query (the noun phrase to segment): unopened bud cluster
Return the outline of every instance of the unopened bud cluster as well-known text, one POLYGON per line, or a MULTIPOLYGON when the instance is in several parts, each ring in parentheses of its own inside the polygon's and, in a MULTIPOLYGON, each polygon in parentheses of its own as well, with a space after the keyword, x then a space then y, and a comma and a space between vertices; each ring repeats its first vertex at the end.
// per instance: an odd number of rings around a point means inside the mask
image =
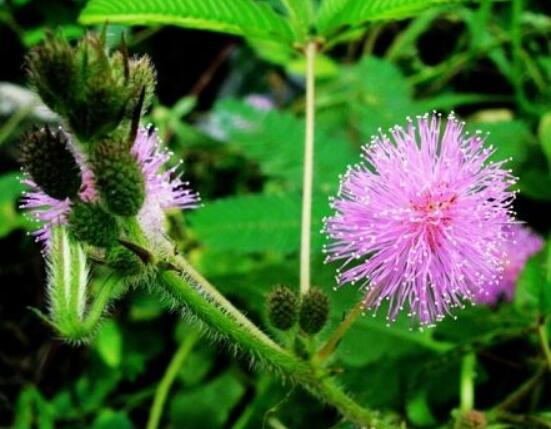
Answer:
POLYGON ((298 323, 302 332, 307 335, 314 335, 320 332, 325 325, 328 319, 330 309, 328 296, 321 289, 312 287, 300 300, 297 296, 291 289, 286 286, 279 286, 271 291, 267 298, 267 309, 268 317, 272 325, 277 329, 285 331, 290 329, 298 323))
POLYGON ((49 196, 57 200, 70 199, 71 210, 67 217, 69 230, 75 238, 88 245, 103 249, 107 263, 122 274, 136 273, 141 263, 129 250, 119 247, 118 241, 125 233, 127 220, 137 215, 145 201, 145 179, 136 158, 131 152, 142 112, 149 103, 155 86, 155 73, 147 57, 129 58, 124 42, 120 50, 110 53, 107 48, 104 35, 88 35, 73 47, 62 37, 49 33, 44 43, 30 51, 27 60, 27 69, 31 83, 46 104, 61 116, 68 130, 34 129, 24 137, 21 153, 21 160, 25 170, 33 183, 49 196), (82 192, 85 169, 92 184, 96 198, 91 198, 82 192))

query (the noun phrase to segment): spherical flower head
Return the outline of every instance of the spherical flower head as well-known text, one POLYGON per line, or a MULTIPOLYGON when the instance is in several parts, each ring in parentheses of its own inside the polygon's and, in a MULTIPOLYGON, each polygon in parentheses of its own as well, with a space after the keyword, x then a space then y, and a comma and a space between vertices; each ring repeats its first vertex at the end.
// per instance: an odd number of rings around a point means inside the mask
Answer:
POLYGON ((508 237, 503 227, 514 221, 511 206, 515 193, 508 188, 517 181, 503 165, 505 161, 495 162, 489 159, 494 152, 493 147, 484 147, 485 138, 478 133, 472 136, 463 132, 464 124, 450 114, 444 128, 439 114, 417 117, 417 125, 409 118, 407 128, 396 126, 390 130, 392 139, 380 132, 363 150, 364 162, 350 167, 342 179, 338 196, 331 201, 336 214, 325 220, 325 230, 332 242, 325 248, 328 261, 344 261, 336 276, 339 284, 358 284, 365 289, 364 306, 375 311, 386 301, 388 305, 388 322, 394 321, 401 310, 407 309, 409 316, 421 326, 432 326, 455 307, 462 307, 465 301, 472 301, 489 285, 498 285, 504 269, 504 250, 508 237))
MULTIPOLYGON (((146 194, 143 206, 138 214, 138 218, 147 238, 154 241, 165 236, 165 211, 172 209, 188 209, 197 207, 199 202, 199 196, 188 188, 188 183, 182 181, 177 171, 179 165, 171 168, 165 168, 172 155, 161 146, 158 140, 156 132, 152 127, 140 127, 132 147, 131 152, 136 159, 144 177, 146 194)), ((54 225, 67 224, 72 203, 70 199, 58 200, 49 196, 44 192, 31 180, 26 177, 22 181, 31 189, 23 195, 21 207, 29 210, 33 218, 41 224, 40 228, 33 233, 38 241, 43 242, 47 246, 51 237, 51 230, 54 225)), ((82 186, 79 192, 80 199, 86 202, 96 202, 99 198, 95 185, 93 170, 88 165, 84 156, 75 143, 71 141, 71 147, 80 166, 82 175, 82 186)))
POLYGON ((509 236, 509 240, 506 242, 505 249, 504 271, 501 280, 496 284, 491 284, 484 288, 482 292, 476 296, 476 302, 481 304, 496 305, 500 300, 509 301, 513 299, 515 293, 517 280, 527 261, 532 255, 540 251, 544 244, 544 240, 537 234, 524 225, 518 224, 514 224, 506 227, 506 232, 509 236))

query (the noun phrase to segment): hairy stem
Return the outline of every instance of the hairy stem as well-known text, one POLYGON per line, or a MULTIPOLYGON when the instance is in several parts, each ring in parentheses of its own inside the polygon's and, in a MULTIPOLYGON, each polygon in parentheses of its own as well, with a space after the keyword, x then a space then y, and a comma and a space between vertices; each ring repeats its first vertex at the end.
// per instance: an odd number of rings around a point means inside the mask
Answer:
POLYGON ((464 412, 468 412, 474 408, 474 382, 476 362, 476 356, 474 352, 469 352, 462 358, 460 381, 460 409, 464 412))
POLYGON ((199 334, 197 330, 189 330, 171 360, 160 382, 157 387, 147 423, 147 429, 157 429, 159 426, 167 396, 173 383, 177 376, 180 369, 189 355, 199 337, 199 334))
POLYGON ((306 362, 301 360, 278 346, 267 343, 251 333, 249 328, 226 314, 224 310, 206 297, 184 278, 174 271, 160 271, 158 278, 160 287, 177 302, 189 310, 210 329, 226 338, 285 376, 299 383, 316 397, 333 406, 345 417, 355 423, 375 429, 389 429, 394 428, 382 420, 376 412, 363 408, 347 395, 331 380, 318 370, 306 362))
POLYGON ((275 348, 280 348, 277 344, 254 324, 223 295, 206 279, 181 255, 176 255, 170 262, 173 266, 187 278, 196 286, 204 290, 210 297, 216 303, 230 316, 234 318, 237 322, 246 328, 261 341, 275 348))
POLYGON ((341 323, 335 330, 325 344, 320 350, 317 357, 319 361, 323 361, 330 357, 333 353, 340 342, 344 336, 353 325, 360 315, 361 315, 364 308, 363 303, 360 301, 347 315, 341 323))
POLYGON ((316 52, 316 42, 310 41, 306 48, 306 61, 307 65, 306 76, 306 118, 303 181, 302 213, 301 230, 300 267, 300 290, 301 294, 305 294, 310 289, 310 273, 311 239, 312 205, 313 171, 314 147, 314 122, 315 100, 315 83, 314 64, 316 52))

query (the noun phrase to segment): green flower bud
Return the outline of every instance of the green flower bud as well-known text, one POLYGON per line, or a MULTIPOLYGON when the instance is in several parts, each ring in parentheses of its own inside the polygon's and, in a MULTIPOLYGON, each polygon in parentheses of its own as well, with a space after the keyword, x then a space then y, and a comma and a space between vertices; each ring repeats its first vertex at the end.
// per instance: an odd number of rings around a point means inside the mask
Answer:
POLYGON ((267 305, 268 317, 273 326, 281 330, 288 330, 297 322, 298 316, 298 300, 294 292, 285 286, 279 286, 270 292, 267 298, 267 305))
POLYGON ((116 218, 102 208, 101 205, 79 201, 73 205, 69 217, 69 227, 74 236, 79 240, 98 247, 110 247, 116 244, 119 232, 116 218))
POLYGON ((52 232, 52 241, 47 253, 48 265, 47 289, 49 305, 49 316, 36 312, 45 320, 65 339, 72 342, 83 342, 89 340, 97 328, 110 300, 116 296, 115 292, 118 285, 116 278, 112 278, 102 282, 94 295, 92 296, 88 275, 89 271, 85 254, 80 244, 72 239, 63 227, 55 227, 52 232))
POLYGON ((140 274, 145 270, 145 265, 141 258, 133 252, 123 246, 116 246, 108 250, 107 255, 107 264, 122 277, 135 276, 140 274))
POLYGON ((328 319, 329 313, 329 300, 325 292, 318 288, 312 288, 303 296, 299 316, 299 324, 301 328, 305 333, 310 335, 315 334, 321 331, 328 319))
POLYGON ((46 127, 41 129, 36 129, 24 135, 21 150, 21 161, 25 169, 39 187, 51 197, 62 200, 68 197, 73 199, 77 194, 81 185, 81 172, 78 164, 68 145, 68 137, 61 129, 54 133, 46 127))
POLYGON ((64 38, 47 31, 44 43, 31 49, 26 59, 26 67, 30 82, 45 103, 53 110, 57 112, 64 113, 78 91, 78 66, 75 60, 73 49, 64 38))
POLYGON ((145 108, 152 96, 155 84, 155 72, 148 58, 130 59, 124 43, 120 51, 109 53, 103 35, 87 34, 76 47, 72 47, 60 36, 49 36, 44 44, 32 50, 27 61, 30 79, 45 102, 56 111, 66 118, 76 136, 84 142, 101 138, 116 129, 122 121, 131 119, 143 88, 145 92, 145 108))
POLYGON ((115 215, 124 216, 135 216, 142 206, 145 198, 145 184, 142 172, 135 158, 123 144, 114 141, 104 140, 97 143, 94 147, 92 161, 96 182, 96 186, 108 210, 115 215))

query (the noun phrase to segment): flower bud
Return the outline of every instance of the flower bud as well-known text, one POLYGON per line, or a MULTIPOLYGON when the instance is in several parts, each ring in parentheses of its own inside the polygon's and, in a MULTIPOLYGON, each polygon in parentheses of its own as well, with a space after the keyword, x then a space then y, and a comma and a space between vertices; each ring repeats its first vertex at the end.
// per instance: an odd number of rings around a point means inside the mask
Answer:
POLYGON ((310 335, 318 333, 324 326, 328 319, 329 313, 329 300, 325 292, 318 288, 312 288, 303 296, 299 316, 299 324, 301 328, 305 333, 310 335))
POLYGON ((135 158, 124 144, 114 141, 105 140, 95 143, 92 160, 97 189, 108 210, 115 215, 130 217, 137 215, 145 200, 145 184, 142 172, 135 158))
POLYGON ((85 254, 79 243, 71 238, 64 227, 55 227, 52 232, 52 244, 48 250, 48 284, 49 316, 42 316, 64 339, 74 342, 87 341, 95 331, 110 299, 114 297, 114 290, 117 284, 115 279, 107 280, 92 299, 89 282, 89 272, 85 254))
POLYGON ((298 316, 298 300, 294 292, 285 286, 278 286, 270 292, 267 298, 267 303, 268 317, 273 326, 281 330, 288 330, 297 322, 298 316))
POLYGON ((155 85, 155 72, 148 58, 130 59, 124 45, 120 52, 109 53, 105 41, 105 36, 89 34, 75 47, 71 47, 63 37, 50 35, 42 46, 33 49, 27 59, 29 77, 46 104, 66 118, 76 136, 84 142, 102 137, 114 130, 124 120, 131 118, 143 87, 145 91, 145 102, 150 101, 155 85))
POLYGON ((78 240, 82 241, 97 247, 110 247, 116 244, 118 236, 118 227, 116 218, 106 211, 100 206, 96 204, 79 201, 73 205, 69 217, 69 226, 70 230, 78 240))
POLYGON ((116 273, 122 277, 136 276, 142 273, 145 268, 145 264, 139 256, 125 247, 121 246, 116 246, 108 250, 107 257, 107 263, 116 273))
POLYGON ((41 129, 36 129, 24 135, 21 150, 21 161, 24 168, 38 186, 47 194, 55 199, 62 200, 75 197, 79 191, 82 181, 80 168, 73 154, 69 148, 67 135, 60 129, 55 133, 46 127, 41 129))
POLYGON ((78 65, 75 61, 73 49, 63 37, 47 32, 44 43, 31 49, 26 59, 26 63, 27 71, 31 85, 35 88, 45 104, 53 110, 57 112, 64 113, 78 91, 78 65))

